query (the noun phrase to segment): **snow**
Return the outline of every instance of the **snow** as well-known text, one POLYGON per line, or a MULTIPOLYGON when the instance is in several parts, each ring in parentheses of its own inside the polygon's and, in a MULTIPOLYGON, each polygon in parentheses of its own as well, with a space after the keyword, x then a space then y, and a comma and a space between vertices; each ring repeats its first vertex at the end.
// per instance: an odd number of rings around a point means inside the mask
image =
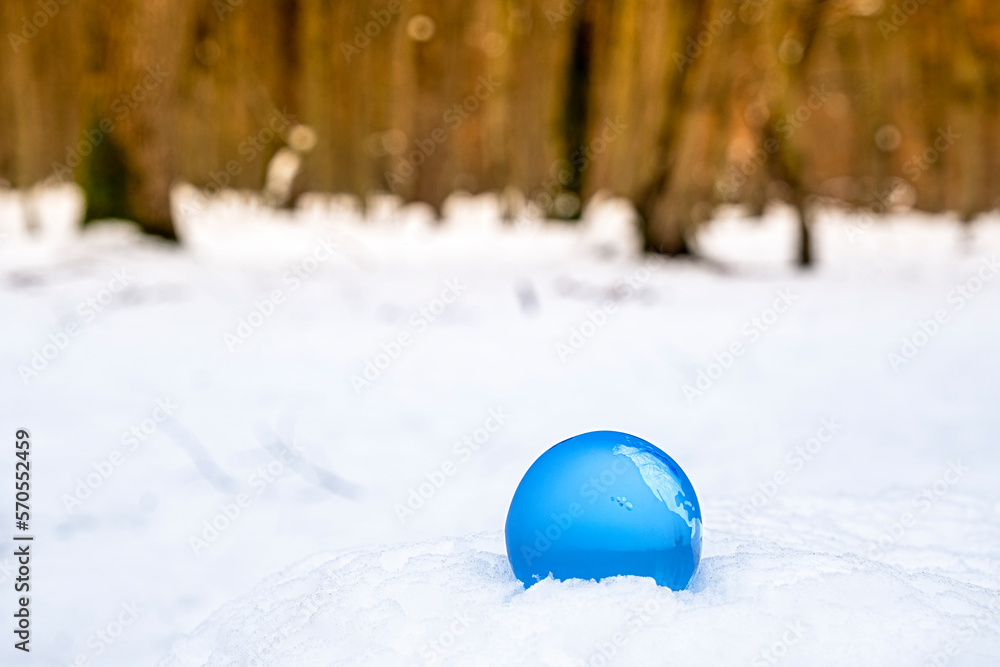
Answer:
MULTIPOLYGON (((995 665, 1000 659, 1000 416, 999 281, 989 270, 1000 251, 1000 219, 992 216, 969 227, 904 210, 872 225, 858 214, 821 210, 815 231, 819 267, 807 273, 794 269, 794 219, 781 208, 756 221, 725 209, 697 240, 709 263, 642 258, 626 205, 609 198, 589 208, 580 227, 523 218, 503 223, 497 198, 459 196, 450 201, 446 223, 437 227, 426 209, 384 197, 370 202, 368 215, 348 197, 310 196, 296 212, 270 212, 247 193, 225 193, 207 202, 183 186, 175 197, 183 247, 140 236, 126 222, 102 223, 73 233, 81 209, 74 192, 37 193, 42 231, 32 236, 17 225, 27 197, 0 191, 0 289, 3 428, 31 430, 33 466, 33 653, 23 664, 650 665, 995 665), (630 432, 661 447, 685 469, 702 502, 705 544, 701 566, 688 590, 673 593, 641 578, 541 583, 524 592, 509 571, 501 532, 508 504, 521 475, 542 451, 569 436, 599 428, 630 432), (37 350, 45 367, 21 380, 37 350)), ((10 597, 13 557, 0 556, 0 586, 10 597)), ((12 507, 12 485, 0 483, 0 503, 12 507)))
MULTIPOLYGON (((252 592, 218 611, 160 662, 164 665, 335 664, 460 665, 505 664, 599 665, 609 656, 622 665, 769 664, 780 658, 785 664, 917 664, 965 630, 983 629, 1000 607, 995 606, 995 591, 979 586, 956 585, 955 579, 927 571, 907 572, 851 553, 831 552, 828 540, 809 535, 792 545, 722 528, 716 530, 714 554, 705 560, 696 582, 687 590, 675 593, 641 577, 622 577, 596 582, 546 580, 525 592, 511 576, 499 533, 344 551, 310 558, 258 584, 252 592)), ((994 653, 978 653, 967 647, 966 664, 989 664, 994 653)))

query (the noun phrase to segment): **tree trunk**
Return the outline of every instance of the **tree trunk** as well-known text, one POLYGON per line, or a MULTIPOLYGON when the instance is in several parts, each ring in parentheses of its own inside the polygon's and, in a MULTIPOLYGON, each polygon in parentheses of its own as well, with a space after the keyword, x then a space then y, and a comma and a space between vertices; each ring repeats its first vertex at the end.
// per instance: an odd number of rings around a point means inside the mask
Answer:
POLYGON ((167 0, 130 0, 120 3, 99 5, 101 38, 94 46, 103 56, 93 55, 102 63, 104 88, 98 114, 89 125, 104 134, 85 167, 84 187, 88 198, 88 219, 118 214, 133 219, 147 232, 169 238, 175 238, 171 215, 170 190, 177 167, 177 157, 174 149, 176 130, 174 81, 181 64, 179 55, 186 42, 186 2, 167 0), (101 201, 111 206, 110 210, 93 204, 101 201))

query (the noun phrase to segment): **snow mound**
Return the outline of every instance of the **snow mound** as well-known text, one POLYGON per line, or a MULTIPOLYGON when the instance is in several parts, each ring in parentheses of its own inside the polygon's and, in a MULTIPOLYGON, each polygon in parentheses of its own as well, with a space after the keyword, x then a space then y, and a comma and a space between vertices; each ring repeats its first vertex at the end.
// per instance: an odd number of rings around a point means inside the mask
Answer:
MULTIPOLYGON (((730 514, 729 525, 711 530, 702 563, 688 590, 676 592, 656 586, 650 578, 618 577, 599 582, 546 580, 525 591, 513 576, 504 551, 502 534, 492 533, 384 547, 363 548, 313 556, 257 585, 249 594, 222 607, 188 637, 177 642, 160 663, 161 667, 252 665, 641 665, 838 665, 995 664, 1000 653, 1000 597, 995 589, 973 584, 923 563, 922 570, 863 556, 832 545, 826 530, 795 523, 789 507, 778 507, 768 517, 741 520, 730 514)), ((837 515, 851 509, 877 515, 871 502, 853 504, 842 499, 836 503, 810 503, 809 512, 837 515)), ((891 498, 880 508, 891 513, 895 508, 891 498)), ((938 566, 947 564, 948 554, 939 554, 938 566)))

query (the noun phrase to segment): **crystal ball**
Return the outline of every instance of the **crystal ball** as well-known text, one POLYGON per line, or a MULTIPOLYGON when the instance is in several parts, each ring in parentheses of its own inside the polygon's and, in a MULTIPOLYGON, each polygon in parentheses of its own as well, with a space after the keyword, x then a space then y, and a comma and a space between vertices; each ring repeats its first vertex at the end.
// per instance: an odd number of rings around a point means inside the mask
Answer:
POLYGON ((687 586, 698 565, 701 551, 701 511, 695 492, 686 474, 670 456, 641 438, 616 431, 596 431, 572 437, 548 449, 527 470, 513 496, 506 521, 505 532, 507 554, 516 577, 527 587, 551 575, 556 579, 602 579, 622 575, 650 576, 660 585, 679 591, 687 586))

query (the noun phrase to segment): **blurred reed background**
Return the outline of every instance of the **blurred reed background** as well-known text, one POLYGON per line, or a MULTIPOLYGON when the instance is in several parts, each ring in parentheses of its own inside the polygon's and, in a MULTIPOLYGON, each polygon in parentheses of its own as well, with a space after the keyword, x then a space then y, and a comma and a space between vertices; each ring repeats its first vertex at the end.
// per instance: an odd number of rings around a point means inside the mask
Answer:
MULTIPOLYGON (((533 205, 553 217, 573 219, 584 200, 601 190, 628 197, 641 215, 648 248, 669 254, 689 253, 691 232, 722 203, 743 203, 755 211, 778 199, 797 207, 804 232, 817 205, 831 201, 881 212, 896 205, 955 212, 964 221, 997 206, 1000 195, 1000 10, 989 0, 757 0, 661 1, 621 0, 211 0, 121 0, 4 0, 0 9, 0 177, 18 189, 58 179, 75 179, 86 191, 89 218, 133 218, 149 232, 172 237, 170 185, 183 180, 214 191, 223 186, 261 190, 271 158, 288 147, 301 162, 286 207, 304 190, 366 194, 387 190, 437 208, 452 191, 502 191, 509 212, 533 205)), ((804 233, 799 260, 808 264, 811 247, 804 233)))

